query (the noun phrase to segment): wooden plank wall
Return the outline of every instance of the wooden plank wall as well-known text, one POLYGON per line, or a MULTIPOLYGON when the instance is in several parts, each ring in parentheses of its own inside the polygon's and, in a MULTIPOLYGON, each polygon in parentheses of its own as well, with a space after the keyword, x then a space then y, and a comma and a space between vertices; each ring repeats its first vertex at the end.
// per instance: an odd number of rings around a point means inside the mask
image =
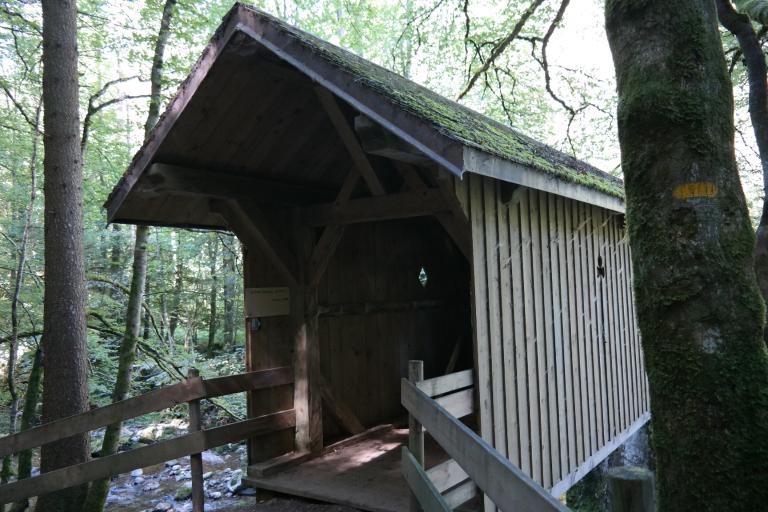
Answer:
POLYGON ((500 181, 475 175, 456 182, 457 195, 470 212, 473 234, 473 310, 478 396, 482 437, 548 490, 571 476, 605 446, 615 441, 648 411, 648 394, 632 300, 630 254, 621 217, 604 209, 530 189, 502 195, 500 181))
MULTIPOLYGON (((409 359, 424 359, 427 378, 443 374, 458 337, 463 336, 466 355, 454 371, 472 367, 469 301, 469 266, 464 257, 452 243, 440 225, 430 218, 349 225, 318 289, 321 371, 335 395, 349 406, 366 428, 404 417, 405 412, 400 403, 400 379, 406 375, 409 359), (428 273, 427 287, 422 287, 418 278, 422 265, 428 273), (360 310, 366 305, 374 309, 368 311, 360 310)), ((324 436, 329 442, 344 434, 328 414, 324 414, 324 436)))

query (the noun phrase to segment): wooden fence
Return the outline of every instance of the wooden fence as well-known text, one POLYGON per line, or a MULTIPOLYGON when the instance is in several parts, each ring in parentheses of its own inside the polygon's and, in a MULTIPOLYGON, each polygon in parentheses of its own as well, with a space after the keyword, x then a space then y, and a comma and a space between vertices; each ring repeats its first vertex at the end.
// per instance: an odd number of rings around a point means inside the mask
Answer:
POLYGON ((410 361, 409 378, 401 380, 401 402, 409 413, 409 448, 403 448, 402 472, 412 492, 411 511, 447 512, 473 498, 479 490, 500 509, 508 512, 527 511, 567 511, 567 508, 458 419, 473 412, 473 372, 469 370, 423 381, 423 366, 421 361, 410 361), (424 431, 425 429, 452 459, 425 470, 424 468, 424 431))
POLYGON ((295 411, 291 409, 261 416, 210 429, 201 430, 199 400, 235 393, 269 388, 293 383, 294 371, 289 366, 267 370, 251 372, 206 380, 199 377, 196 370, 191 370, 186 381, 74 416, 54 421, 20 433, 0 439, 0 457, 41 446, 74 435, 105 427, 111 424, 168 408, 184 402, 189 404, 190 422, 188 434, 140 448, 78 464, 0 486, 0 505, 53 492, 99 479, 106 478, 187 455, 191 455, 193 512, 203 512, 203 489, 201 452, 220 445, 295 427, 295 411))

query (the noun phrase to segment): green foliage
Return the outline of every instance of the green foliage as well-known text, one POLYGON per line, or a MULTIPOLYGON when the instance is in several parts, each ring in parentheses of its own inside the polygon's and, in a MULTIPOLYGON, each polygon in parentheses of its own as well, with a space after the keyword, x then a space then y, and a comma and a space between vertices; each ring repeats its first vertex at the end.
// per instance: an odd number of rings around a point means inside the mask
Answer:
POLYGON ((768 24, 768 2, 765 0, 734 0, 734 3, 739 11, 747 15, 753 20, 762 24, 768 24))

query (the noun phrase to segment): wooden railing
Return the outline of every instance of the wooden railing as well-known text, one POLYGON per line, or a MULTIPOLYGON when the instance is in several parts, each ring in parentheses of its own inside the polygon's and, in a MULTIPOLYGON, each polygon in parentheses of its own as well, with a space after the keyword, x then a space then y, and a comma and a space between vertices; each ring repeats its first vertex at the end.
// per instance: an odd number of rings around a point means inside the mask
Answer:
POLYGON ((409 366, 409 379, 401 380, 401 403, 409 411, 409 447, 403 447, 402 472, 412 492, 411 512, 422 509, 427 512, 447 512, 474 497, 479 490, 500 509, 507 512, 540 511, 565 511, 569 510, 458 419, 469 414, 473 411, 473 373, 469 370, 423 381, 422 361, 410 361, 409 366), (424 470, 424 429, 452 459, 424 470))
POLYGON ((295 413, 293 409, 273 413, 205 430, 200 430, 199 400, 235 393, 274 387, 292 383, 294 379, 294 371, 289 366, 262 371, 258 371, 211 379, 202 379, 191 369, 186 381, 74 416, 54 421, 20 433, 0 439, 0 457, 41 446, 74 435, 105 427, 111 424, 168 408, 185 402, 189 403, 190 421, 188 434, 147 446, 48 472, 41 475, 0 486, 0 505, 56 491, 189 455, 191 455, 193 511, 203 512, 203 491, 201 453, 214 447, 252 437, 256 437, 295 426, 295 413))

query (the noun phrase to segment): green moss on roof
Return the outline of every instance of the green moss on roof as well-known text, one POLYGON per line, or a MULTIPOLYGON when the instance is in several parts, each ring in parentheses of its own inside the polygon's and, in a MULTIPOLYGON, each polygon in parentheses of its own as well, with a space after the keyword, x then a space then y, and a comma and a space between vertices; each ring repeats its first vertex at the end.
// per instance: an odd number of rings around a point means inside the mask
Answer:
POLYGON ((621 180, 526 136, 514 129, 504 125, 352 53, 296 28, 253 7, 246 6, 310 48, 328 62, 352 75, 360 82, 379 93, 410 113, 429 123, 441 134, 455 141, 513 162, 534 168, 569 182, 580 184, 623 199, 624 193, 621 180))

